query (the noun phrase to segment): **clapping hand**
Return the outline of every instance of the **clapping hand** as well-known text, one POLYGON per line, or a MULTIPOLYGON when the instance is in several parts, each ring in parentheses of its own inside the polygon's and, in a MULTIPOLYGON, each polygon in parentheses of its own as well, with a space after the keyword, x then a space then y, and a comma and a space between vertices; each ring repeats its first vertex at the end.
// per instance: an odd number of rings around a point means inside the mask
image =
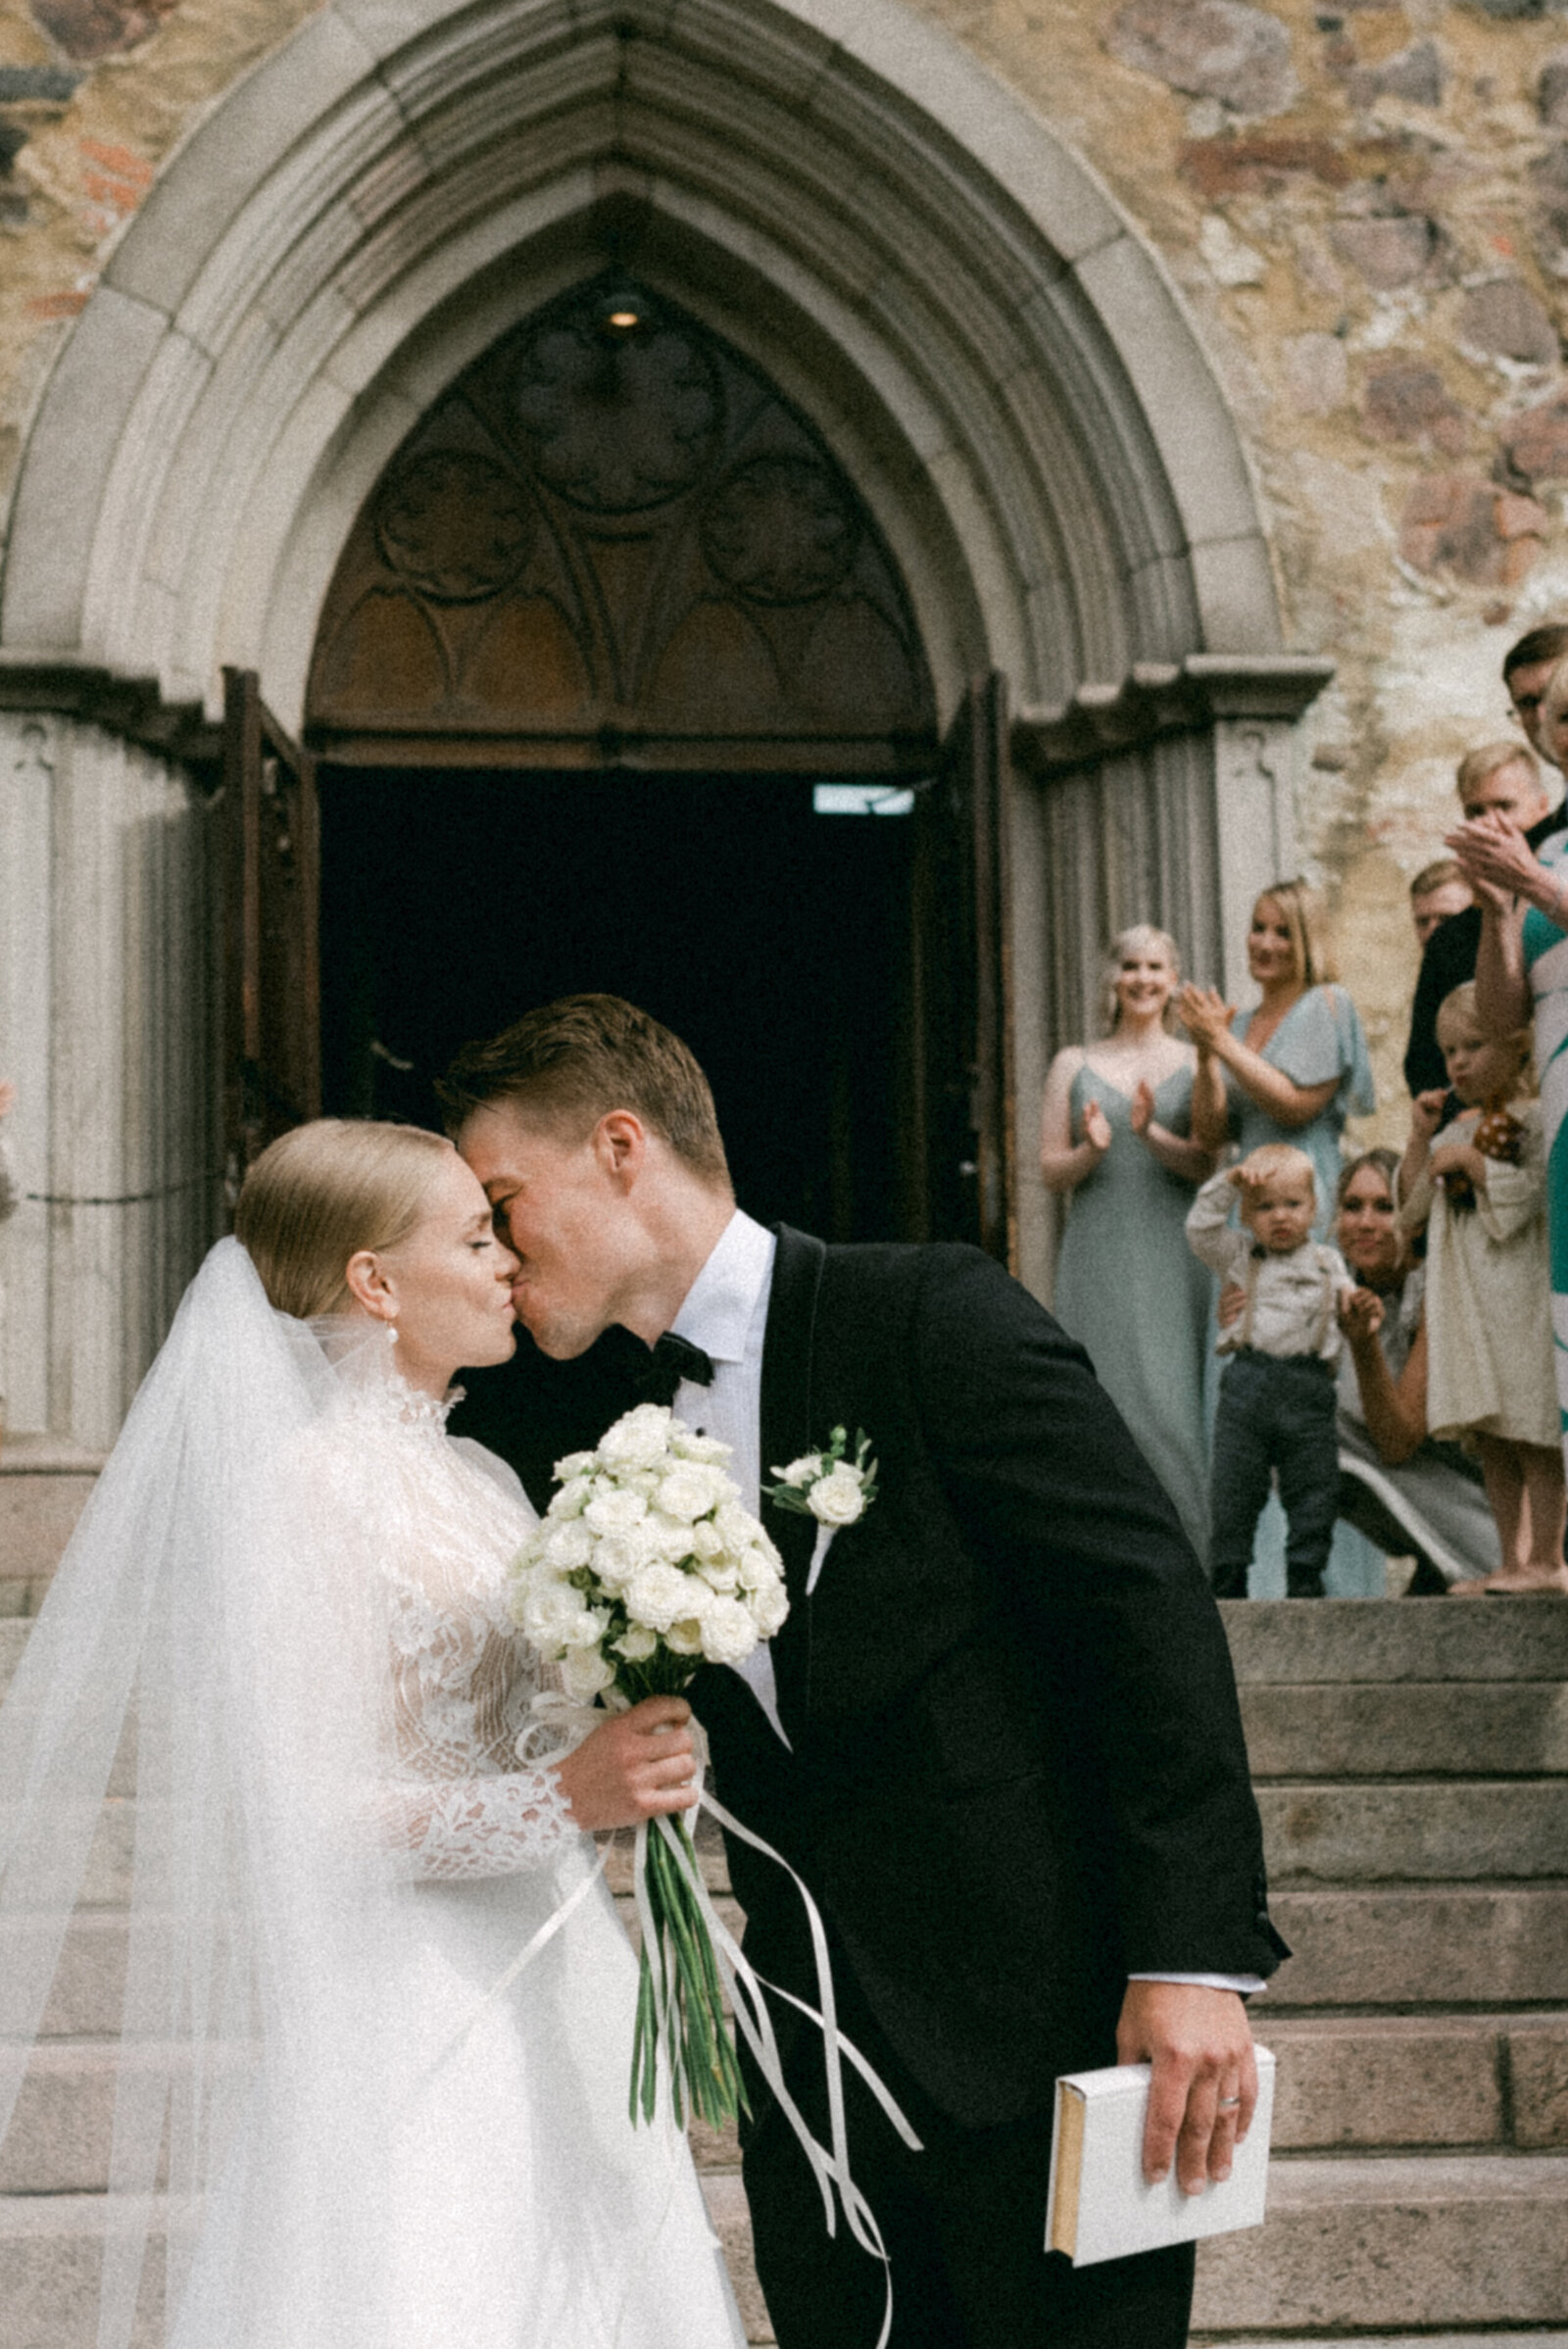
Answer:
POLYGON ((13 1081, 0 1082, 0 1121, 8 1116, 15 1106, 17 1098, 17 1088, 13 1081))
POLYGON ((1153 1091, 1147 1079, 1140 1079, 1131 1098, 1130 1122, 1133 1133, 1141 1139, 1147 1135, 1153 1119, 1154 1105, 1153 1091))
POLYGON ((1102 1155, 1110 1149, 1113 1137, 1109 1122, 1097 1099, 1090 1099, 1086 1103, 1083 1114, 1083 1136, 1093 1149, 1102 1155))
POLYGON ((1226 1003, 1219 991, 1213 988, 1203 988, 1188 983, 1181 988, 1175 1002, 1177 1015, 1200 1051, 1211 1048, 1219 1035, 1228 1030, 1234 1015, 1234 1007, 1226 1003))
POLYGON ((1539 872, 1538 860, 1522 829, 1494 808, 1478 817, 1465 820, 1446 838, 1445 845, 1454 854, 1477 896, 1500 910, 1508 910, 1516 894, 1539 872))

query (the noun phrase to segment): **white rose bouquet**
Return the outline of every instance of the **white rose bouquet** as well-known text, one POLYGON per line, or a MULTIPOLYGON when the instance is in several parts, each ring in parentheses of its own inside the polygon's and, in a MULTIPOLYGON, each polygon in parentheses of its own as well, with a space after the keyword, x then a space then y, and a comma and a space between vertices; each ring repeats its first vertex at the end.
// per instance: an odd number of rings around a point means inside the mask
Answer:
MULTIPOLYGON (((724 1469, 731 1447, 689 1430, 667 1407, 643 1403, 613 1424, 594 1451, 571 1454, 556 1464, 559 1486, 544 1520, 514 1562, 513 1616, 543 1654, 559 1662, 568 1698, 619 1711, 648 1696, 682 1693, 703 1661, 738 1665, 782 1626, 789 1609, 778 1551, 724 1469)), ((658 2046, 665 2042, 676 2116, 682 2118, 682 2082, 692 2111, 714 2127, 731 2120, 745 2099, 735 2054, 723 2022, 719 1976, 711 1940, 695 1896, 696 1860, 685 1819, 660 1818, 656 1835, 639 1829, 637 1866, 644 1932, 631 2085, 631 2115, 651 2122, 656 2108, 658 2046)))

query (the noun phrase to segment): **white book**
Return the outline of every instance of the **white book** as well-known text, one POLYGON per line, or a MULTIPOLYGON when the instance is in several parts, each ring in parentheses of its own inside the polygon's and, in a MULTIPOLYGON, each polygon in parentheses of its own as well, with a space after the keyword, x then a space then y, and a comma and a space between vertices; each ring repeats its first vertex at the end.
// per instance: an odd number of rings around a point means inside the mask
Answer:
POLYGON ((1094 2070, 1058 2078, 1045 2249, 1063 2251, 1077 2267, 1262 2224, 1264 2218, 1275 2070, 1274 2054, 1257 2046, 1258 2099, 1248 2140, 1236 2147, 1230 2178, 1189 2197, 1178 2185, 1174 2165, 1165 2179, 1151 2185, 1143 2175, 1142 2148, 1152 2072, 1148 2063, 1094 2070))

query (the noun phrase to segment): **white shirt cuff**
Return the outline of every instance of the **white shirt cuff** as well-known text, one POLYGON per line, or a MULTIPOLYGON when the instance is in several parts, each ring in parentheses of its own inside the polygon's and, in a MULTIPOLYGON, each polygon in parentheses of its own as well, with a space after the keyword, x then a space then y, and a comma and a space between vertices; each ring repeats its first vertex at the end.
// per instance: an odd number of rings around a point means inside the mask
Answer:
POLYGON ((1129 1981, 1164 1982, 1232 1991, 1242 1995, 1253 1995, 1263 1992, 1267 1986, 1264 1979, 1251 1976, 1240 1977, 1206 1973, 1135 1973, 1128 1976, 1129 1981))

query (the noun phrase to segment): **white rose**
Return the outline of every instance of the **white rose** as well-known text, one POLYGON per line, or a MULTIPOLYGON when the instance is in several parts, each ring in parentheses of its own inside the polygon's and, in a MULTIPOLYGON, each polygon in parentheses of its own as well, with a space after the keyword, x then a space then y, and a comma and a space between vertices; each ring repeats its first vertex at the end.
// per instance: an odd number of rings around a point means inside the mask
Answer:
POLYGON ((549 1519, 556 1522, 575 1518, 581 1514, 594 1491, 594 1481, 591 1476, 577 1475, 564 1485, 551 1500, 548 1511, 549 1519))
POLYGON ((672 1623, 690 1611, 692 1581, 672 1563, 658 1561, 641 1569, 625 1590, 624 1602, 628 1615, 634 1624, 646 1626, 662 1634, 666 1632, 672 1623))
POLYGON ((595 1533, 603 1536, 626 1534, 648 1514, 648 1501, 636 1492, 611 1487, 598 1493, 588 1503, 582 1514, 595 1533))
POLYGON ((677 1418, 671 1430, 670 1447, 677 1457, 691 1461, 716 1465, 728 1460, 733 1447, 720 1440, 700 1434, 688 1428, 677 1418))
POLYGON ((644 1548, 632 1536, 615 1534, 604 1536, 598 1542, 593 1556, 593 1570, 597 1582, 611 1594, 618 1592, 647 1560, 644 1548))
POLYGON ((716 1591, 733 1592, 739 1585, 740 1573, 738 1562, 722 1554, 717 1559, 700 1561, 698 1571, 709 1588, 716 1591))
POLYGON ((559 1571, 571 1572, 590 1564, 594 1551, 594 1537, 582 1519, 567 1519, 549 1528, 544 1542, 542 1555, 546 1564, 559 1571))
POLYGON ((812 1487, 807 1496, 808 1510, 820 1523, 832 1527, 848 1526, 858 1521, 864 1511, 865 1503, 860 1472, 849 1463, 842 1463, 812 1487))
POLYGON ((789 1600, 786 1588, 782 1581, 775 1580, 753 1589, 748 1594, 745 1604, 760 1636, 764 1639, 771 1639, 782 1626, 789 1613, 789 1600))
POLYGON ((658 1505, 667 1515, 690 1524, 698 1518, 705 1517, 726 1497, 730 1480, 712 1467, 693 1462, 679 1464, 663 1477, 658 1495, 658 1505))
POLYGON ((689 1522, 659 1513, 651 1513, 647 1521, 647 1537, 652 1553, 657 1557, 677 1565, 692 1554, 692 1528, 689 1522))
POLYGON ((781 1579, 775 1553, 754 1542, 743 1550, 737 1562, 739 1580, 745 1588, 754 1589, 781 1579))
POLYGON ((665 1636, 665 1643, 669 1650, 678 1654, 696 1656, 705 1653, 704 1639, 706 1619, 692 1617, 679 1620, 671 1625, 665 1636))
POLYGON ((751 1610, 733 1598, 716 1596, 702 1621, 702 1652, 709 1661, 718 1664, 740 1664, 752 1654, 758 1643, 758 1631, 751 1610))
POLYGON ((659 1644, 658 1636, 646 1627, 634 1626, 612 1644, 615 1651, 631 1662, 645 1661, 655 1653, 659 1644))
POLYGON ((591 1451, 577 1451, 564 1456, 554 1464, 553 1474, 556 1480, 563 1483, 590 1474, 595 1465, 595 1454, 591 1451))
POLYGON ((726 1550, 738 1555, 757 1539, 759 1529, 756 1520, 735 1500, 725 1499, 715 1511, 712 1521, 726 1550))
POLYGON ((725 1559, 728 1554, 714 1524, 703 1519, 691 1526, 690 1554, 704 1565, 725 1559))
POLYGON ((585 1608, 566 1620, 557 1635, 563 1645, 569 1650, 597 1646, 608 1627, 609 1617, 605 1612, 585 1608))
POLYGON ((581 1593, 569 1584, 552 1575, 536 1575, 522 1592, 518 1618, 528 1637, 541 1647, 549 1648, 569 1642, 572 1629, 579 1619, 592 1619, 581 1593))
POLYGON ((609 1429, 598 1446, 598 1460, 605 1466, 614 1468, 649 1469, 659 1465, 668 1449, 673 1415, 667 1407, 647 1403, 636 1406, 609 1429))
POLYGON ((612 1686, 614 1679, 613 1671, 597 1648, 573 1648, 564 1657, 560 1667, 565 1694, 574 1702, 587 1704, 612 1686))
POLYGON ((773 1467, 772 1474, 786 1485, 798 1489, 822 1475, 823 1459, 821 1453, 812 1453, 802 1457, 783 1467, 773 1467))

